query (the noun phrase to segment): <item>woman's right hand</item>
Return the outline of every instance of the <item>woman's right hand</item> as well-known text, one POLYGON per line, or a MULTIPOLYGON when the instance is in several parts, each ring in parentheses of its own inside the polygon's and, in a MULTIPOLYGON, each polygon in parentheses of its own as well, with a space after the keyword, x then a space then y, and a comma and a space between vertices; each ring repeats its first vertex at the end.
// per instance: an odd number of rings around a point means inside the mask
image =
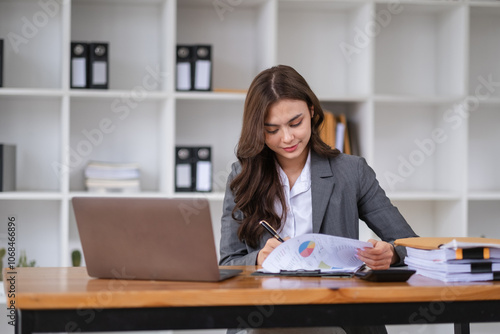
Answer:
MULTIPOLYGON (((281 242, 274 238, 269 238, 266 243, 264 247, 260 250, 257 256, 257 265, 261 266, 264 261, 269 255, 273 250, 281 244, 281 242)), ((285 240, 289 239, 290 238, 285 238, 285 240)))

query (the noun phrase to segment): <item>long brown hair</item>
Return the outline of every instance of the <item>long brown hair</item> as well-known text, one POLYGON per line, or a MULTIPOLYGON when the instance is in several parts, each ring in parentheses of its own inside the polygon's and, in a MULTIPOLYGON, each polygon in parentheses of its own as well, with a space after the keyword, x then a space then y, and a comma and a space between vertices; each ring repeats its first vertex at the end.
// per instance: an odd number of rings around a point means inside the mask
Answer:
POLYGON ((338 150, 332 149, 321 140, 319 130, 324 118, 324 114, 318 99, 302 76, 290 66, 280 65, 265 70, 258 74, 250 85, 245 102, 244 109, 242 130, 237 149, 237 157, 242 167, 241 172, 231 181, 230 188, 233 191, 236 205, 232 213, 233 219, 237 220, 235 213, 240 210, 244 217, 241 222, 238 232, 239 239, 255 249, 265 231, 258 224, 260 220, 265 219, 274 229, 279 229, 286 218, 286 202, 282 187, 276 167, 275 153, 265 145, 264 121, 271 106, 278 101, 284 99, 300 100, 305 102, 310 110, 314 110, 314 116, 311 121, 311 138, 308 146, 318 154, 325 157, 332 157, 339 154, 338 150), (281 203, 282 211, 281 217, 276 213, 274 208, 276 199, 281 203))

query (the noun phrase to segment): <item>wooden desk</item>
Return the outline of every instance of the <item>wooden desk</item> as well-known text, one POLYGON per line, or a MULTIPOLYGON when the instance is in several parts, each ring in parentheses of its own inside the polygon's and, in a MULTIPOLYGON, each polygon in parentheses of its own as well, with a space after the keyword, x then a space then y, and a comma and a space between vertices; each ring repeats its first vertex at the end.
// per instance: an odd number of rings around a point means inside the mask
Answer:
MULTIPOLYGON (((469 332, 469 322, 500 322, 500 282, 488 282, 468 284, 460 283, 449 284, 415 275, 406 283, 373 283, 354 278, 326 278, 260 277, 250 276, 256 267, 241 267, 244 271, 240 276, 218 283, 117 280, 105 280, 89 278, 85 268, 18 268, 15 280, 15 305, 19 321, 16 325, 16 333, 90 331, 115 330, 119 331, 134 330, 187 329, 264 327, 358 325, 455 323, 456 332, 469 332)), ((5 271, 6 281, 11 276, 5 271)), ((6 291, 10 285, 5 282, 6 291)))

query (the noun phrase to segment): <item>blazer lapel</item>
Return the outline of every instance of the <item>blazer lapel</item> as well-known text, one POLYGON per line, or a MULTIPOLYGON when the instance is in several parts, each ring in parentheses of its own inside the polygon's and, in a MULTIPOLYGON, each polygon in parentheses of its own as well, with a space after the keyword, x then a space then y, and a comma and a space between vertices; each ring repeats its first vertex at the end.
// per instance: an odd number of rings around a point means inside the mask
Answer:
POLYGON ((311 152, 311 189, 312 203, 313 233, 319 233, 325 212, 329 202, 334 186, 334 177, 329 163, 329 159, 318 156, 315 152, 311 152))

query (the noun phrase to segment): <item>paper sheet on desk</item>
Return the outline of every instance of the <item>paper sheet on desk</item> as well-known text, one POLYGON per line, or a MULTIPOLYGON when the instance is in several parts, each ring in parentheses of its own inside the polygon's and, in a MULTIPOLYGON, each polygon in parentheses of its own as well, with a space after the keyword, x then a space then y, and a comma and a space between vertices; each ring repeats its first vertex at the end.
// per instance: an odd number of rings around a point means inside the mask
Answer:
POLYGON ((321 271, 330 272, 340 271, 345 272, 351 271, 353 272, 364 263, 355 256, 358 248, 371 248, 374 246, 370 243, 352 239, 321 234, 305 234, 286 241, 277 247, 266 259, 263 263, 264 272, 278 273, 282 270, 312 270, 321 269, 321 271))

